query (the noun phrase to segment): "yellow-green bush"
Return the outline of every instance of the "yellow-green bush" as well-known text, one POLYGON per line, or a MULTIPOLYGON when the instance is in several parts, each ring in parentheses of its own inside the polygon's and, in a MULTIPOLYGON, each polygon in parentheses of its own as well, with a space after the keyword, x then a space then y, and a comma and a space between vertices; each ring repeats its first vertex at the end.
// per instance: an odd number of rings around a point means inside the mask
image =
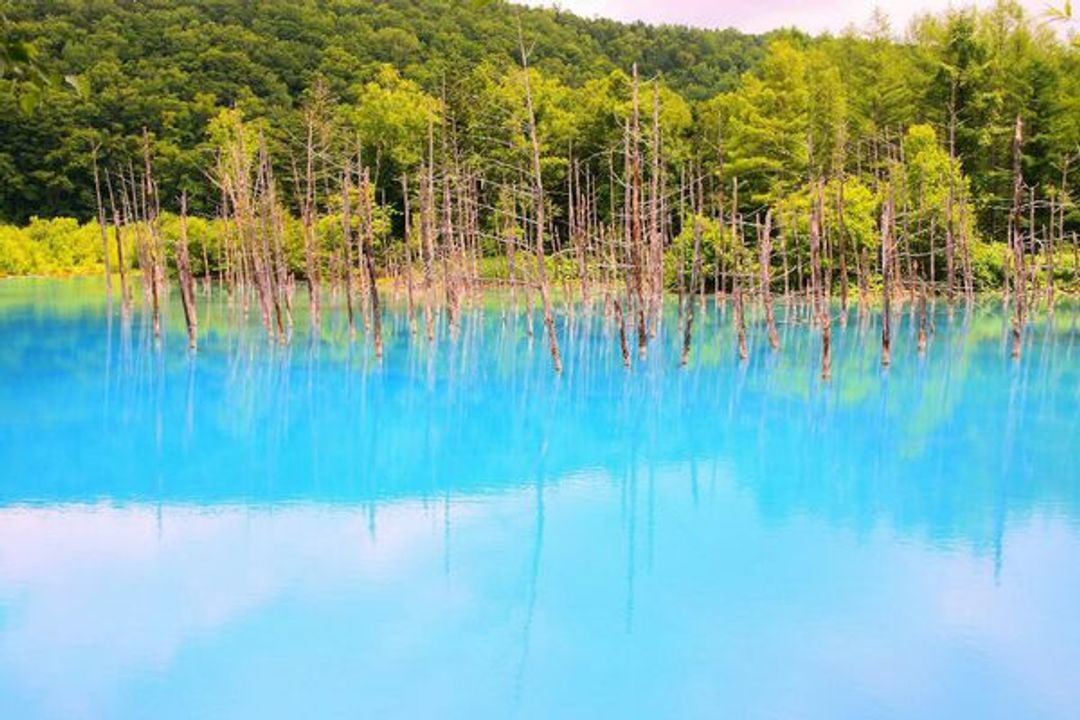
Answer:
POLYGON ((72 218, 57 218, 48 220, 33 218, 28 226, 21 228, 10 226, 0 226, 0 275, 73 274, 101 271, 102 266, 102 254, 100 230, 95 221, 82 225, 72 218))

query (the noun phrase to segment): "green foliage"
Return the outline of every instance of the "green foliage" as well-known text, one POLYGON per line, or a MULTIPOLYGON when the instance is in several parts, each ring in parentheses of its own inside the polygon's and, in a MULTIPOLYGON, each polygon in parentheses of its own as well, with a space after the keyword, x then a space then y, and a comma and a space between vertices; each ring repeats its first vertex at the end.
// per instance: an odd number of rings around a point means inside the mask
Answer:
MULTIPOLYGON (((721 32, 587 20, 562 11, 521 7, 497 0, 402 0, 298 3, 293 0, 243 0, 126 2, 119 0, 4 0, 3 70, 0 79, 0 219, 25 223, 31 214, 92 218, 94 207, 86 127, 100 131, 102 166, 121 165, 138 156, 144 126, 151 133, 162 197, 170 199, 187 189, 193 213, 213 214, 218 197, 203 173, 213 160, 206 127, 222 108, 239 108, 249 120, 263 119, 281 135, 267 139, 271 145, 286 145, 299 138, 304 92, 322 81, 345 117, 388 160, 378 179, 386 193, 394 194, 396 166, 409 166, 417 161, 416 133, 426 129, 427 113, 445 98, 463 132, 470 117, 483 118, 496 109, 480 103, 474 87, 478 71, 500 76, 518 64, 518 18, 526 37, 538 39, 531 64, 550 81, 575 89, 637 63, 644 78, 662 73, 667 83, 690 99, 701 99, 730 88, 758 54, 762 40, 730 30, 721 32), (59 82, 36 82, 40 78, 78 76, 82 93, 65 90, 59 82), (30 94, 37 103, 32 119, 18 108, 30 94)), ((282 170, 288 170, 287 153, 281 153, 282 170)))
POLYGON ((752 250, 733 237, 730 227, 713 218, 699 215, 685 218, 680 231, 665 254, 665 285, 672 290, 689 285, 692 277, 695 239, 695 226, 701 234, 699 276, 710 288, 714 283, 714 279, 721 268, 729 270, 740 266, 743 274, 754 273, 757 260, 752 250))
POLYGON ((975 286, 979 291, 998 287, 1002 284, 1005 274, 1005 258, 1008 251, 1005 245, 975 241, 972 246, 971 259, 975 286))
POLYGON ((81 226, 76 220, 69 218, 43 219, 33 218, 27 227, 0 226, 0 275, 42 275, 86 273, 100 271, 103 266, 100 230, 95 221, 81 226))
MULTIPOLYGON (((825 240, 832 246, 875 255, 882 199, 891 192, 913 254, 940 253, 946 225, 971 240, 980 285, 1000 281, 1000 259, 1012 190, 1012 129, 1018 114, 1024 119, 1023 180, 1042 197, 1067 202, 1066 235, 1080 228, 1072 189, 1080 159, 1080 53, 1044 22, 1008 0, 984 10, 962 9, 918 18, 899 42, 879 12, 868 30, 813 38, 789 30, 763 36, 583 19, 559 10, 523 8, 497 0, 259 1, 0 0, 4 21, 0 74, 0 219, 25 225, 32 215, 88 220, 95 216, 92 152, 106 169, 141 163, 143 130, 147 130, 164 207, 186 192, 192 212, 192 262, 220 257, 223 227, 202 218, 217 216, 221 190, 208 179, 252 174, 257 153, 264 147, 271 158, 291 265, 302 271, 302 240, 297 221, 309 130, 315 146, 319 227, 327 262, 341 248, 340 159, 359 152, 372 173, 377 258, 388 259, 403 228, 400 177, 415 174, 430 151, 440 168, 483 177, 480 205, 514 216, 513 189, 522 189, 531 157, 517 21, 526 42, 549 220, 564 239, 572 162, 595 191, 597 221, 616 225, 624 190, 623 142, 632 103, 632 67, 637 66, 643 184, 652 182, 653 102, 658 98, 664 191, 674 204, 677 179, 699 171, 706 178, 702 272, 710 278, 719 264, 756 263, 749 236, 745 256, 715 216, 733 208, 749 223, 769 206, 792 252, 806 260, 810 199, 821 192, 825 240), (77 93, 50 79, 76 76, 77 93), (31 95, 37 101, 32 117, 19 109, 31 95)), ((5 228, 0 240, 0 273, 64 272, 100 264, 100 239, 77 225, 36 220, 24 229, 5 228)), ((485 212, 480 221, 486 252, 500 255, 504 220, 485 212)), ((668 258, 686 269, 688 223, 681 223, 668 258)), ((1045 203, 1038 208, 1037 224, 1049 224, 1045 203)), ((162 220, 168 238, 175 230, 167 217, 162 220)))
POLYGON ((738 89, 722 98, 719 103, 723 117, 723 141, 729 160, 728 173, 737 177, 747 188, 749 201, 759 203, 778 198, 793 188, 806 177, 809 156, 808 135, 810 95, 807 83, 805 53, 788 40, 782 39, 772 43, 757 72, 744 76, 738 89))
POLYGON ((376 155, 375 164, 380 167, 384 162, 394 165, 392 169, 412 171, 422 158, 430 125, 441 124, 443 115, 442 103, 422 91, 417 83, 401 77, 392 65, 385 65, 375 79, 354 90, 355 104, 347 112, 349 122, 363 144, 374 148, 376 155))

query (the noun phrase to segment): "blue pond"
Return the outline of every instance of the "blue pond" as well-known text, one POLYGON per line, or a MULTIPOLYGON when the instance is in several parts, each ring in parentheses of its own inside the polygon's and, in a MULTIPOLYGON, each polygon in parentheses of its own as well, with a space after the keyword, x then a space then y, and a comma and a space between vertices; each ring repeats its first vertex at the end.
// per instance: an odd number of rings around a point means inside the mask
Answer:
POLYGON ((782 350, 771 353, 757 315, 750 319, 750 360, 739 363, 729 308, 709 302, 698 319, 691 365, 679 370, 676 310, 669 307, 647 358, 624 371, 613 330, 600 313, 559 314, 565 373, 553 376, 539 320, 531 324, 492 299, 466 308, 454 335, 440 317, 435 344, 411 336, 400 306, 387 311, 385 358, 377 363, 362 332, 351 345, 339 312, 311 340, 301 308, 291 345, 270 344, 253 316, 245 323, 219 295, 200 299, 201 345, 189 355, 175 296, 158 347, 139 308, 128 323, 107 310, 99 281, 0 281, 0 717, 7 718, 1054 718, 1080 718, 1080 305, 1066 303, 1032 318, 1019 362, 1009 359, 1002 308, 989 300, 969 310, 935 307, 928 353, 918 356, 909 308, 897 314, 892 368, 879 367, 879 315, 833 321, 833 380, 819 380, 820 340, 800 309, 779 305, 782 350))

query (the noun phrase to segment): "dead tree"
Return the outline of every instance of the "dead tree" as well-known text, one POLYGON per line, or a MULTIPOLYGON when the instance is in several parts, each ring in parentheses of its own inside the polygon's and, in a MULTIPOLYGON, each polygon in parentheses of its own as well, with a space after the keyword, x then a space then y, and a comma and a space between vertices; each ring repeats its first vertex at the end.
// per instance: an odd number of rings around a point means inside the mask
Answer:
POLYGON ((831 370, 832 366, 831 357, 831 310, 827 307, 822 310, 821 317, 822 350, 821 367, 821 374, 822 380, 827 381, 831 380, 831 370))
POLYGON ((120 298, 122 311, 126 308, 130 300, 128 291, 123 244, 121 233, 121 222, 120 213, 117 207, 110 173, 106 168, 106 184, 108 191, 114 231, 114 239, 116 247, 120 282, 120 298))
POLYGON ((685 366, 688 361, 691 347, 692 335, 692 328, 695 312, 695 303, 691 295, 696 291, 701 268, 701 250, 702 234, 701 217, 702 209, 701 188, 698 184, 695 204, 694 181, 692 177, 690 181, 691 197, 691 204, 693 215, 693 232, 694 240, 692 264, 690 287, 690 297, 685 309, 685 323, 683 337, 683 342, 680 365, 685 366))
POLYGON ((363 168, 360 186, 360 200, 363 216, 362 238, 369 296, 369 300, 372 317, 375 355, 377 359, 381 359, 383 352, 383 346, 381 324, 381 316, 374 258, 374 206, 368 168, 363 168))
POLYGON ((652 300, 659 317, 663 293, 663 223, 661 211, 663 187, 662 182, 662 142, 660 112, 660 101, 659 82, 653 82, 653 101, 650 186, 649 211, 649 272, 652 300))
POLYGON ((98 153, 99 145, 95 144, 92 149, 93 174, 98 225, 100 234, 108 304, 111 306, 113 297, 112 276, 110 264, 110 256, 107 225, 101 189, 98 162, 98 153))
POLYGON ((421 212, 421 246, 424 268, 424 305, 426 334, 429 343, 434 341, 434 315, 432 305, 432 298, 434 291, 435 236, 434 176, 433 120, 429 115, 428 136, 428 157, 422 173, 420 194, 421 212))
POLYGON ((543 308, 545 326, 549 342, 549 347, 555 373, 562 373, 562 362, 555 330, 547 278, 544 242, 545 219, 544 196, 540 157, 540 149, 533 105, 528 65, 528 58, 520 25, 518 29, 526 104, 528 129, 532 153, 533 187, 535 214, 535 240, 537 271, 543 308))
POLYGON ((353 279, 352 275, 353 261, 352 256, 353 244, 352 233, 351 190, 351 174, 350 167, 351 161, 347 159, 342 176, 342 210, 341 219, 343 239, 343 264, 342 273, 346 304, 348 327, 350 340, 354 338, 356 333, 355 316, 353 305, 353 279))
POLYGON ((773 301, 771 290, 772 224, 772 210, 768 209, 765 215, 764 223, 760 230, 759 244, 761 276, 761 291, 767 327, 768 338, 770 346, 774 351, 779 350, 780 346, 779 338, 776 326, 773 301))
POLYGON ((917 348, 917 353, 921 355, 926 352, 928 340, 927 328, 928 326, 928 318, 926 285, 926 281, 920 277, 919 282, 920 293, 919 291, 918 314, 919 314, 918 323, 917 348))
POLYGON ((413 275, 413 263, 411 251, 411 221, 410 200, 407 173, 403 173, 401 179, 404 208, 404 254, 407 303, 407 316, 410 334, 415 335, 417 331, 417 327, 414 300, 413 275))
POLYGON ((317 329, 321 322, 321 303, 319 281, 320 269, 318 239, 315 229, 316 219, 316 201, 317 185, 315 173, 315 145, 317 126, 319 122, 318 114, 315 107, 308 107, 305 112, 306 139, 305 152, 305 181, 301 206, 301 215, 304 238, 305 268, 305 280, 308 292, 312 326, 317 329))
POLYGON ((640 127, 637 66, 635 62, 632 74, 632 110, 628 135, 630 171, 629 184, 629 246, 633 288, 635 296, 637 327, 637 341, 639 358, 645 359, 648 339, 645 321, 644 277, 642 253, 641 208, 640 127))
POLYGON ((737 341, 738 355, 741 361, 746 361, 748 358, 748 351, 744 313, 744 308, 743 293, 741 280, 736 269, 736 273, 733 277, 734 287, 734 318, 737 334, 737 341))
POLYGON ((1011 356, 1017 360, 1021 353, 1025 306, 1025 281, 1024 254, 1022 234, 1020 227, 1020 208, 1023 192, 1023 181, 1021 165, 1021 155, 1023 140, 1023 121, 1019 114, 1016 119, 1012 153, 1013 157, 1013 199, 1010 215, 1009 227, 1013 256, 1013 270, 1015 305, 1011 331, 1012 335, 1011 356))
POLYGON ((142 209, 142 216, 145 227, 145 241, 144 250, 146 262, 142 269, 149 283, 149 292, 151 300, 153 332, 155 340, 161 338, 161 319, 162 289, 164 269, 163 250, 161 246, 159 221, 160 217, 160 205, 157 194, 157 187, 153 177, 149 136, 148 131, 144 128, 143 134, 144 170, 138 200, 142 209))
POLYGON ((814 192, 811 197, 810 220, 809 224, 810 232, 810 290, 812 298, 812 304, 813 322, 817 322, 824 311, 822 306, 824 293, 823 282, 821 275, 821 228, 822 220, 820 210, 820 198, 822 191, 821 182, 817 180, 814 184, 814 192))
POLYGON ((189 254, 188 238, 187 197, 186 192, 181 195, 180 204, 179 236, 176 246, 176 263, 182 303, 187 331, 189 348, 194 351, 197 347, 198 322, 195 301, 194 284, 189 254))
POLYGON ((883 285, 882 331, 881 339, 882 343, 881 361, 882 367, 889 367, 891 360, 891 295, 892 257, 894 202, 891 188, 882 209, 881 222, 881 266, 883 285))
POLYGON ((734 257, 732 277, 733 281, 734 303, 734 321, 737 333, 738 354, 741 361, 746 361, 748 357, 744 306, 742 268, 742 253, 744 246, 740 225, 738 235, 732 238, 734 257))
POLYGON ((625 319, 622 305, 617 296, 613 302, 616 319, 616 323, 618 327, 620 350, 623 364, 625 368, 630 368, 631 364, 631 357, 626 334, 626 330, 625 319))

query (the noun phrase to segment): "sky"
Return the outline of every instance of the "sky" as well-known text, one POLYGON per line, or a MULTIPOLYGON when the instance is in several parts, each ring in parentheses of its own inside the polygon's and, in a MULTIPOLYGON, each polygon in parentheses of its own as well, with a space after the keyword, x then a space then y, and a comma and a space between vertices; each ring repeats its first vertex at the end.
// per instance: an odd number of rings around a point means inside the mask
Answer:
MULTIPOLYGON (((795 26, 812 33, 828 31, 838 32, 849 25, 862 26, 869 20, 876 5, 884 8, 890 19, 892 30, 899 34, 904 30, 912 17, 926 11, 940 12, 952 6, 970 6, 972 1, 925 0, 585 0, 523 0, 527 4, 559 7, 586 17, 598 16, 627 21, 641 20, 651 23, 675 23, 707 28, 733 27, 746 32, 758 33, 781 27, 795 26)), ((1021 0, 1021 4, 1032 13, 1041 14, 1048 3, 1056 0, 1021 0)), ((979 0, 980 7, 992 4, 992 0, 979 0)))

